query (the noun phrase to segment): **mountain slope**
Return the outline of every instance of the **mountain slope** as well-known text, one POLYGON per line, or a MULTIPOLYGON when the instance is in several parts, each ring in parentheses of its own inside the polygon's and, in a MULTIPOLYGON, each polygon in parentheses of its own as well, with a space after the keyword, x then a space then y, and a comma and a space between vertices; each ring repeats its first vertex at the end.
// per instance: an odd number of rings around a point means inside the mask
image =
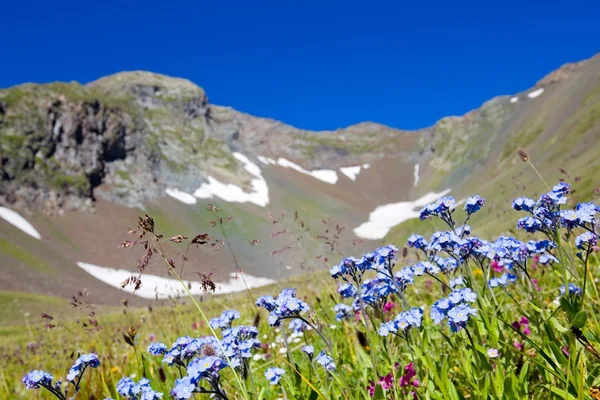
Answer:
MULTIPOLYGON (((15 210, 39 232, 40 239, 28 235, 5 219, 0 219, 0 290, 15 290, 67 297, 85 285, 94 301, 115 305, 122 297, 141 305, 149 300, 120 291, 116 279, 135 269, 139 251, 116 248, 143 212, 154 216, 158 230, 168 237, 180 234, 193 237, 202 231, 223 239, 221 228, 209 223, 223 217, 228 241, 215 250, 206 246, 190 251, 186 277, 198 291, 197 273, 211 273, 224 291, 243 288, 235 272, 240 267, 254 285, 267 283, 259 277, 273 279, 326 265, 318 255, 338 258, 318 236, 336 236, 335 220, 345 226, 338 238, 344 253, 358 253, 376 244, 359 242, 355 238, 393 241, 400 246, 411 231, 433 229, 413 219, 419 207, 449 190, 459 200, 477 192, 488 199, 487 211, 472 222, 490 236, 514 227, 513 217, 507 217, 509 199, 521 193, 525 186, 540 192, 545 187, 533 170, 516 156, 516 148, 525 148, 534 163, 550 183, 561 177, 571 181, 580 195, 591 196, 598 184, 594 171, 598 164, 600 125, 600 55, 584 62, 568 64, 546 76, 525 93, 497 97, 461 117, 446 117, 431 127, 415 131, 404 131, 373 123, 363 123, 335 131, 315 132, 300 130, 273 120, 254 117, 228 108, 210 104, 204 91, 189 81, 146 72, 129 72, 112 75, 86 85, 75 83, 27 84, 0 91, 0 218, 15 210), (216 214, 205 207, 212 202, 222 209, 216 214), (285 218, 274 225, 282 210, 288 211, 285 218), (114 269, 85 269, 90 264, 114 269)), ((153 264, 145 271, 169 286, 168 275, 161 264, 153 264)), ((165 243, 166 251, 179 263, 182 247, 165 243)), ((150 283, 144 288, 151 298, 154 289, 150 283)), ((161 288, 163 295, 174 292, 161 288)))

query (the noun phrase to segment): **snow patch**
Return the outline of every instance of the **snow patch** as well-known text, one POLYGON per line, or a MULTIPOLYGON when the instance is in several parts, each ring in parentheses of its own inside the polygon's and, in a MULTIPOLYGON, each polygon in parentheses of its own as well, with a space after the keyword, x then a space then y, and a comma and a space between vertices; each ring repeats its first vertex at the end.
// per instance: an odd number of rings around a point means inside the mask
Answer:
POLYGON ((309 171, 294 163, 288 160, 280 157, 277 161, 277 164, 285 168, 290 168, 307 175, 312 176, 315 178, 330 184, 334 184, 337 182, 338 178, 337 172, 332 170, 319 170, 309 171))
POLYGON ((516 103, 518 101, 518 97, 513 97, 510 99, 510 103, 516 103))
POLYGON ((528 94, 527 96, 532 99, 537 97, 541 95, 544 91, 544 88, 540 88, 538 89, 533 91, 528 94))
POLYGON ((439 193, 429 193, 414 201, 402 202, 389 204, 377 207, 369 216, 369 220, 354 229, 354 233, 361 238, 375 240, 381 239, 385 237, 393 227, 406 221, 411 219, 418 218, 420 213, 420 209, 426 205, 449 193, 452 189, 447 189, 439 193))
POLYGON ((266 165, 274 165, 278 163, 274 160, 274 159, 262 156, 257 156, 258 160, 262 163, 266 165))
POLYGON ((362 165, 363 170, 364 169, 368 169, 370 168, 370 164, 368 163, 366 163, 362 165))
POLYGON ((359 166, 345 167, 340 168, 340 171, 350 179, 353 181, 355 181, 361 169, 361 168, 360 164, 359 166))
POLYGON ((420 178, 419 175, 419 164, 415 164, 414 171, 414 186, 415 188, 418 184, 420 178))
POLYGON ((245 170, 256 178, 251 180, 252 190, 250 193, 246 192, 240 187, 234 184, 225 184, 210 176, 208 178, 208 183, 203 183, 194 193, 194 197, 205 199, 214 197, 218 197, 228 202, 237 202, 242 203, 249 202, 264 207, 269 203, 269 191, 267 183, 263 177, 259 167, 248 159, 245 155, 236 152, 232 154, 237 160, 243 163, 245 170))
POLYGON ((18 213, 10 209, 4 207, 0 207, 0 217, 17 228, 29 235, 39 240, 41 239, 41 235, 34 227, 31 223, 30 223, 18 213))
MULTIPOLYGON (((134 292, 132 286, 127 286, 121 290, 149 299, 153 299, 157 297, 162 299, 179 295, 184 296, 187 294, 179 281, 175 279, 164 278, 159 276, 147 274, 143 274, 141 278, 142 282, 141 288, 134 292)), ((255 288, 275 283, 273 279, 255 277, 250 275, 244 274, 243 279, 236 273, 232 273, 228 282, 215 282, 216 286, 215 294, 219 294, 232 293, 246 290, 246 285, 250 288, 255 288)), ((136 274, 136 272, 100 266, 82 262, 77 262, 77 265, 91 275, 113 287, 121 289, 121 283, 131 276, 136 274)), ((205 293, 201 286, 200 282, 183 280, 184 284, 187 286, 191 284, 190 292, 194 295, 201 295, 205 293)))
POLYGON ((166 194, 186 204, 196 204, 197 201, 195 197, 187 192, 181 191, 175 188, 171 189, 172 188, 168 188, 164 190, 166 194))

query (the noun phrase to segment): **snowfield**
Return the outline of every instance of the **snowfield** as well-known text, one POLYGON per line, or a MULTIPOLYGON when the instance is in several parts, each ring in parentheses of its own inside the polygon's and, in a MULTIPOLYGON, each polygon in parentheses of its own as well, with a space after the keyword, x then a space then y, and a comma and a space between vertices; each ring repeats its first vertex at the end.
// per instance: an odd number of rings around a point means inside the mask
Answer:
POLYGON ((415 164, 414 171, 414 185, 412 186, 416 187, 418 184, 420 178, 419 173, 419 164, 415 164))
POLYGON ((531 99, 535 98, 539 96, 544 92, 544 88, 540 88, 538 89, 533 91, 528 94, 527 96, 531 99))
POLYGON ((183 191, 181 191, 175 188, 174 189, 168 188, 164 190, 166 194, 186 204, 196 204, 197 200, 193 195, 183 191))
POLYGON ((377 207, 369 216, 369 220, 354 229, 354 233, 361 238, 373 240, 383 239, 393 227, 411 219, 418 218, 420 209, 426 205, 449 193, 452 189, 447 189, 439 193, 429 193, 414 201, 402 202, 389 204, 377 207))
MULTIPOLYGON (((134 293, 132 286, 128 286, 122 289, 127 292, 132 293, 140 297, 150 299, 158 298, 162 299, 179 295, 183 296, 187 295, 180 282, 175 279, 164 278, 159 276, 144 273, 141 278, 142 282, 142 287, 134 293)), ((111 286, 121 289, 121 284, 124 280, 137 273, 122 269, 118 269, 100 266, 82 262, 77 262, 78 266, 94 277, 111 286)), ((240 274, 232 273, 228 282, 216 282, 216 287, 215 294, 222 294, 238 292, 246 289, 245 281, 249 288, 255 288, 275 283, 275 281, 267 278, 254 277, 250 275, 244 274, 243 280, 240 274)), ((200 282, 183 280, 185 285, 191 284, 190 292, 194 295, 200 295, 205 293, 201 287, 200 282)))
POLYGON ((359 165, 360 166, 344 167, 340 168, 341 173, 348 177, 350 180, 355 181, 361 170, 361 166, 359 165))
POLYGON ((251 180, 252 192, 246 192, 239 186, 230 183, 226 184, 219 181, 211 176, 208 177, 208 183, 203 183, 194 193, 194 197, 205 199, 217 197, 228 202, 233 202, 244 203, 249 202, 265 208, 269 203, 269 191, 267 183, 263 177, 260 168, 241 153, 233 153, 233 156, 239 161, 243 163, 245 170, 255 178, 251 180))
POLYGON ((290 168, 296 170, 296 171, 313 177, 327 183, 332 184, 336 184, 338 179, 337 172, 332 170, 319 170, 309 171, 294 163, 288 160, 280 157, 277 161, 278 165, 285 168, 290 168))
POLYGON ((0 207, 0 217, 17 228, 29 235, 39 240, 41 239, 41 235, 35 228, 35 227, 19 214, 12 210, 5 207, 0 207))

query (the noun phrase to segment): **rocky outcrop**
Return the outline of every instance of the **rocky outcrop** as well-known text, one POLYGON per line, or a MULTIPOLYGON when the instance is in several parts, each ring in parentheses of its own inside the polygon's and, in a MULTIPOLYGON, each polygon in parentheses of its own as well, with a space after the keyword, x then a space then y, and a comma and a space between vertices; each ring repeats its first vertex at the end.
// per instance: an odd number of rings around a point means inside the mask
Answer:
POLYGON ((202 89, 189 81, 146 72, 128 72, 108 76, 84 86, 76 83, 28 84, 0 91, 0 202, 38 208, 50 213, 68 209, 90 209, 96 196, 131 207, 139 206, 162 193, 167 185, 193 191, 210 175, 241 185, 247 184, 251 178, 232 156, 232 152, 287 158, 307 168, 333 168, 352 163, 364 163, 388 153, 398 155, 392 143, 402 143, 404 137, 415 135, 369 122, 331 132, 315 132, 303 131, 270 119, 254 117, 229 108, 211 105, 202 89))

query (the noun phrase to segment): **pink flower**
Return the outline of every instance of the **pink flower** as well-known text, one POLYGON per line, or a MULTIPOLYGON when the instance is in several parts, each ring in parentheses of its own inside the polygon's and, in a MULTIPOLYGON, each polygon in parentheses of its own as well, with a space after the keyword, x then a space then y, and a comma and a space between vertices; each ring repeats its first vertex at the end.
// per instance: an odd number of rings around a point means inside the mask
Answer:
POLYGON ((523 329, 523 334, 527 335, 528 337, 531 333, 531 332, 528 326, 529 325, 525 325, 523 329))
POLYGON ((369 394, 370 397, 374 397, 375 389, 375 383, 372 381, 370 381, 368 387, 367 385, 367 390, 369 394))
POLYGON ((385 391, 393 386, 393 375, 394 374, 390 373, 384 377, 380 377, 380 378, 378 382, 382 387, 385 391))
POLYGON ((513 344, 513 346, 517 349, 522 351, 523 349, 523 345, 524 347, 523 343, 520 342, 515 340, 513 344))
POLYGON ((361 315, 359 311, 356 311, 355 314, 355 318, 356 322, 360 322, 361 320, 361 315))
POLYGON ((528 325, 529 323, 529 321, 527 317, 523 316, 520 320, 519 322, 524 325, 528 325))
POLYGON ((404 374, 399 380, 399 384, 401 387, 408 386, 412 383, 411 381, 416 375, 416 371, 415 371, 413 363, 411 361, 404 369, 404 374))
POLYGON ((496 261, 492 261, 491 266, 494 272, 499 273, 501 273, 503 271, 503 267, 496 261))
POLYGON ((388 302, 384 305, 383 309, 384 313, 388 313, 389 312, 394 308, 395 304, 392 302, 388 302))
POLYGON ((564 346, 561 348, 562 352, 566 355, 565 356, 569 357, 570 354, 569 349, 568 347, 564 346))

